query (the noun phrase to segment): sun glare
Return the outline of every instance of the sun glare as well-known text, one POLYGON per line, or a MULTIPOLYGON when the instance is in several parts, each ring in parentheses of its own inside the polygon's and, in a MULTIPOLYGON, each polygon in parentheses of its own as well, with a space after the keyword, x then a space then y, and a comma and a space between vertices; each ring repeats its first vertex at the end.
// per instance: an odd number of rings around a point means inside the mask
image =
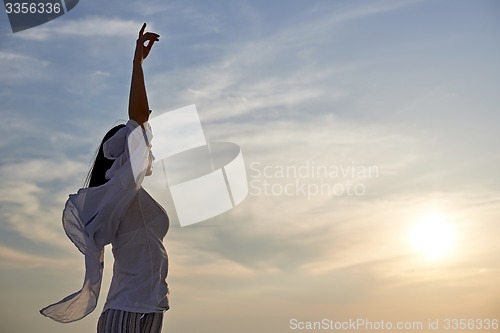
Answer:
POLYGON ((447 221, 445 217, 439 214, 432 214, 421 217, 410 231, 409 239, 417 251, 423 254, 430 259, 440 259, 450 254, 455 238, 455 232, 453 226, 447 221))

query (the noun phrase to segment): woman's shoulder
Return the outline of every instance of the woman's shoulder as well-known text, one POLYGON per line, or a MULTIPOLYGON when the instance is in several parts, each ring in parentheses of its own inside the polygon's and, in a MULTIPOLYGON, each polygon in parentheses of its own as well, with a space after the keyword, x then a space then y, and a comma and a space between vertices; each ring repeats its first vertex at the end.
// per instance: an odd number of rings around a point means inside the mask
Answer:
POLYGON ((136 121, 129 119, 126 124, 117 125, 121 127, 110 137, 106 139, 103 143, 103 152, 105 157, 109 159, 115 159, 119 156, 124 152, 128 136, 135 129, 140 126, 136 121))
POLYGON ((131 131, 140 126, 140 124, 136 121, 132 119, 129 119, 125 125, 128 130, 131 131))

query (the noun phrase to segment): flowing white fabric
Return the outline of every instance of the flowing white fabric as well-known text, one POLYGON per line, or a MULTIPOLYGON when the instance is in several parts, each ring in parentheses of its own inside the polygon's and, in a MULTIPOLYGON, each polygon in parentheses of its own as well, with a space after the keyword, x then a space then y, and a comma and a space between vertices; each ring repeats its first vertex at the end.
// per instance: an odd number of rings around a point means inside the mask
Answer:
POLYGON ((104 253, 104 246, 112 242, 125 212, 139 190, 145 175, 151 173, 151 144, 152 134, 149 124, 145 123, 144 129, 135 121, 129 120, 125 127, 121 128, 117 133, 103 144, 104 156, 114 160, 113 164, 106 174, 108 182, 98 187, 80 189, 76 194, 71 194, 66 202, 62 217, 63 227, 68 237, 85 256, 85 266, 86 270, 82 289, 41 310, 41 314, 59 322, 67 323, 79 320, 91 313, 96 307, 100 291, 102 278, 104 253))

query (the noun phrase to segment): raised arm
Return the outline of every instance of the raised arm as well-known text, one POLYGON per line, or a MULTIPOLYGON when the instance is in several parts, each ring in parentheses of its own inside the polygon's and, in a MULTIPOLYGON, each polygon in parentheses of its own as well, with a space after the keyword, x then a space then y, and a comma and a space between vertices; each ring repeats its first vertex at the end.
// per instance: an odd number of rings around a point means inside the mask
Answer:
POLYGON ((145 22, 140 30, 138 39, 137 39, 135 52, 133 62, 133 66, 128 111, 130 119, 134 120, 141 125, 149 119, 149 107, 143 73, 142 63, 148 55, 155 41, 159 41, 159 35, 155 33, 149 32, 144 33, 146 26, 145 22), (143 45, 147 42, 147 45, 143 45))

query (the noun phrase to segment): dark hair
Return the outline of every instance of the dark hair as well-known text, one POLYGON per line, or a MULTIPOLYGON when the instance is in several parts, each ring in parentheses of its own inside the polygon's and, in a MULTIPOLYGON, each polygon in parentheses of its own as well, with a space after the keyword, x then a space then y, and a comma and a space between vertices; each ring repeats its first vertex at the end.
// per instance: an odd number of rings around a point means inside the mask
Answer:
POLYGON ((103 148, 103 144, 117 132, 117 131, 125 126, 123 123, 114 127, 107 132, 103 139, 101 143, 96 157, 93 165, 87 176, 85 182, 84 187, 96 187, 104 184, 108 181, 105 177, 106 171, 112 166, 113 160, 108 159, 104 157, 103 148))

